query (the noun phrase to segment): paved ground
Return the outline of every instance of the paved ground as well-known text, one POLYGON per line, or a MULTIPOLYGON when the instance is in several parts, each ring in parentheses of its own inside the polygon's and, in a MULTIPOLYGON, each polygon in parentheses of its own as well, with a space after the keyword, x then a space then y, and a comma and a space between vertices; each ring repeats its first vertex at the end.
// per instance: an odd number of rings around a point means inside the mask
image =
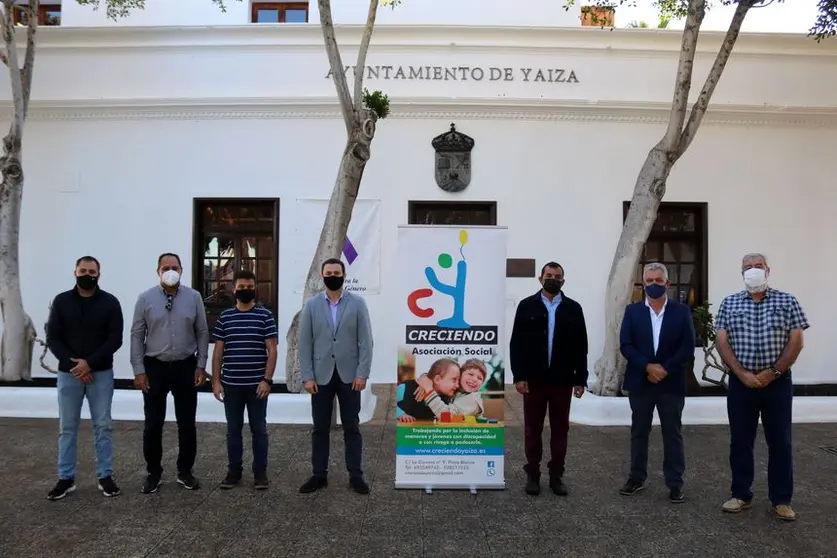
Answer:
MULTIPOLYGON (((660 472, 652 472, 652 487, 633 499, 617 495, 625 476, 628 444, 627 428, 572 427, 567 480, 572 495, 562 499, 547 492, 534 499, 522 492, 522 422, 519 397, 508 397, 507 490, 497 493, 436 492, 394 491, 394 428, 390 409, 392 389, 378 385, 381 405, 376 419, 362 427, 366 442, 365 463, 373 493, 363 497, 348 491, 342 472, 341 438, 334 437, 332 485, 316 495, 299 495, 296 487, 308 477, 309 436, 307 427, 271 426, 271 490, 258 494, 247 485, 228 492, 214 488, 225 470, 224 425, 199 425, 199 459, 196 472, 206 483, 201 491, 185 492, 170 481, 176 454, 174 428, 167 429, 166 482, 158 494, 147 496, 138 493, 144 467, 141 452, 141 423, 118 423, 116 428, 117 468, 123 496, 106 500, 95 489, 90 426, 85 422, 80 439, 79 491, 62 501, 49 503, 44 497, 55 480, 56 421, 0 419, 0 502, 0 554, 3 558, 53 556, 178 557, 245 556, 337 557, 388 556, 686 556, 703 557, 775 555, 834 556, 837 543, 837 457, 818 449, 823 445, 837 445, 834 425, 800 425, 794 431, 797 468, 796 505, 800 520, 791 524, 780 523, 769 514, 765 484, 766 456, 761 439, 757 456, 757 506, 738 516, 723 515, 719 509, 728 492, 726 427, 687 427, 687 504, 669 505, 660 472)), ((657 469, 662 459, 657 430, 650 460, 657 469)))

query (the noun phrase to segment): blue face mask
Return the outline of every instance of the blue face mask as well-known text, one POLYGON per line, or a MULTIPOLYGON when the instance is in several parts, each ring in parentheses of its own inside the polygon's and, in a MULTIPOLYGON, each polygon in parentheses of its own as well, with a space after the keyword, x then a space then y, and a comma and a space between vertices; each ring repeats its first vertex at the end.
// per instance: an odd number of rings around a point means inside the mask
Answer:
POLYGON ((656 283, 645 286, 645 291, 648 296, 652 299, 658 299, 662 297, 666 294, 666 287, 656 283))

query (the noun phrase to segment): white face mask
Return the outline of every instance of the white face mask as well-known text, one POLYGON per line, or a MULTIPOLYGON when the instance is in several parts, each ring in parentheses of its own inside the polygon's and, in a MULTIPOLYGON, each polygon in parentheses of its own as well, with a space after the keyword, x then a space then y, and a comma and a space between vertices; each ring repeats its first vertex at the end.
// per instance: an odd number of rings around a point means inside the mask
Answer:
POLYGON ((173 270, 167 270, 162 274, 161 278, 163 284, 167 286, 172 287, 178 284, 180 280, 180 274, 173 270))
POLYGON ((767 287, 767 275, 765 269, 752 268, 747 270, 743 273, 743 277, 745 285, 748 291, 752 293, 765 291, 767 287))

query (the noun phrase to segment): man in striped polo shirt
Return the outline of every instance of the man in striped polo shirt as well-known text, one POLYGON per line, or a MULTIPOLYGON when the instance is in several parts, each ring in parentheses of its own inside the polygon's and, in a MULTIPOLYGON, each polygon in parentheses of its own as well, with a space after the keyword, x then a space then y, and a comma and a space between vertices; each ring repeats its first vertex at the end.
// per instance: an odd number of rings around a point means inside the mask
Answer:
POLYGON ((224 489, 232 488, 240 482, 243 469, 243 445, 242 432, 246 407, 252 438, 254 485, 256 489, 267 489, 269 484, 267 476, 268 440, 266 419, 267 399, 271 390, 277 357, 277 330, 271 310, 255 303, 255 276, 252 272, 244 270, 236 274, 234 285, 236 306, 224 311, 218 318, 213 333, 215 341, 213 356, 212 378, 213 392, 216 398, 224 403, 227 425, 228 472, 220 487, 224 489))

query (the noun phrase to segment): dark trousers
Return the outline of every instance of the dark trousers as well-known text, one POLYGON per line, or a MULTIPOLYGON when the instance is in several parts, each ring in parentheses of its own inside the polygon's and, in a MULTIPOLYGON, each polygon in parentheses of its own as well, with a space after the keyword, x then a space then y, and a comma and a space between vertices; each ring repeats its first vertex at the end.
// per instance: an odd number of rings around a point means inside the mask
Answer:
POLYGON ((314 476, 325 478, 328 472, 331 421, 334 398, 338 399, 344 439, 346 467, 351 477, 362 477, 362 438, 359 427, 359 416, 361 401, 361 392, 353 390, 351 383, 343 383, 335 369, 329 384, 318 385, 318 391, 311 396, 313 425, 312 436, 312 464, 314 476))
POLYGON ((569 386, 541 384, 529 382, 529 394, 524 395, 524 439, 526 463, 523 470, 528 474, 539 475, 543 450, 542 435, 545 418, 548 410, 550 427, 550 447, 551 459, 547 465, 550 477, 559 478, 563 476, 565 469, 570 408, 573 388, 569 386))
POLYGON ((162 475, 162 434, 166 416, 167 397, 170 392, 173 396, 178 433, 179 454, 177 460, 177 473, 190 473, 194 465, 196 454, 196 426, 197 392, 194 376, 197 364, 196 358, 192 357, 179 361, 165 362, 146 356, 144 364, 149 384, 149 392, 143 394, 145 419, 143 437, 143 450, 148 473, 152 475, 162 475))
POLYGON ((253 462, 252 469, 254 474, 266 474, 268 457, 268 438, 266 418, 267 406, 267 396, 263 399, 258 398, 256 392, 258 386, 237 386, 223 385, 225 414, 227 423, 227 437, 228 467, 230 472, 241 474, 243 467, 243 443, 242 432, 244 424, 244 413, 246 408, 252 439, 253 462))
POLYGON ((685 394, 661 392, 655 385, 629 394, 629 400, 632 413, 631 436, 631 465, 630 480, 643 483, 647 480, 647 470, 649 439, 655 408, 660 416, 664 453, 663 470, 666 486, 670 489, 682 490, 685 467, 685 456, 682 435, 682 413, 685 403, 685 394))
POLYGON ((793 493, 793 470, 791 429, 792 417, 793 384, 790 377, 780 377, 763 389, 750 389, 734 376, 730 375, 727 405, 731 439, 730 444, 730 464, 732 475, 731 491, 732 497, 749 502, 753 497, 752 487, 754 480, 754 445, 760 415, 768 448, 768 483, 769 497, 773 505, 790 505, 793 493))

